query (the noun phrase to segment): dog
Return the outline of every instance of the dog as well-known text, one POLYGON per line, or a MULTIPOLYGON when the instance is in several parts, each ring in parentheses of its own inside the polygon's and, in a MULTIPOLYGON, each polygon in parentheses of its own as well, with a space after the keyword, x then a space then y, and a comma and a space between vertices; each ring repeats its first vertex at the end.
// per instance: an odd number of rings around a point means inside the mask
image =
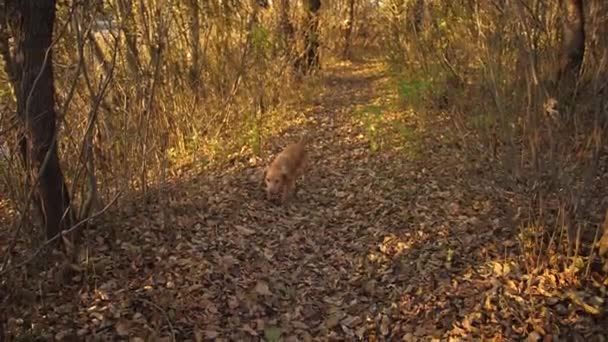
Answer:
POLYGON ((275 157, 264 172, 264 181, 266 188, 266 192, 268 197, 273 200, 279 197, 282 204, 284 204, 295 190, 296 182, 303 173, 308 163, 307 158, 307 145, 309 141, 306 135, 297 142, 289 145, 275 157))

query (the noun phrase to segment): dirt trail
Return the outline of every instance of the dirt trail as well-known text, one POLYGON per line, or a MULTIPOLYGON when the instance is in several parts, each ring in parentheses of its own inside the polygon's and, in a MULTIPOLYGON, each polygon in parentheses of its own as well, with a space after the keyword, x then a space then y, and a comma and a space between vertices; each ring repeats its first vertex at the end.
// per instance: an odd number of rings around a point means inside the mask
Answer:
MULTIPOLYGON (((505 206, 492 196, 491 184, 478 174, 479 168, 464 168, 457 145, 438 138, 440 133, 419 133, 416 143, 423 152, 413 159, 389 149, 370 155, 368 141, 361 135, 363 127, 355 123, 353 114, 363 106, 380 103, 390 97, 385 87, 386 77, 374 63, 337 66, 325 71, 321 97, 307 115, 310 120, 304 127, 294 127, 282 142, 293 140, 303 129, 312 132, 311 169, 300 186, 296 199, 284 208, 266 202, 255 170, 244 158, 228 169, 159 191, 157 204, 132 208, 111 218, 128 217, 118 226, 115 220, 116 244, 100 237, 95 259, 98 266, 77 302, 60 304, 47 302, 40 310, 48 322, 70 334, 114 336, 127 335, 150 340, 173 333, 177 341, 206 339, 229 340, 279 340, 294 341, 319 340, 393 340, 459 336, 526 335, 533 324, 526 323, 526 310, 506 310, 520 305, 517 298, 505 296, 493 260, 500 263, 516 242, 500 209, 505 206)), ((59 288, 56 298, 65 298, 82 284, 59 288)))
POLYGON ((493 237, 492 227, 488 220, 482 224, 484 214, 477 214, 474 221, 454 222, 445 216, 445 211, 458 205, 458 199, 470 190, 459 189, 456 170, 443 170, 452 154, 437 152, 434 160, 409 160, 389 153, 370 156, 369 144, 361 134, 361 128, 353 123, 354 112, 387 95, 380 92, 386 79, 374 64, 364 65, 358 64, 331 69, 323 82, 323 91, 315 106, 308 114, 309 121, 305 127, 293 128, 291 137, 284 137, 281 146, 305 131, 313 132, 310 156, 313 165, 301 185, 296 199, 285 208, 270 205, 264 198, 253 171, 244 163, 202 182, 199 189, 201 198, 209 196, 198 210, 199 222, 181 227, 182 237, 176 248, 168 249, 164 264, 173 274, 173 290, 159 288, 157 296, 169 296, 164 306, 179 309, 175 316, 186 320, 179 330, 185 332, 196 326, 209 336, 215 335, 240 340, 275 332, 280 329, 282 337, 346 339, 376 337, 395 338, 408 334, 426 336, 451 330, 458 310, 450 310, 447 298, 453 275, 475 264, 468 261, 476 251, 476 244, 493 237))

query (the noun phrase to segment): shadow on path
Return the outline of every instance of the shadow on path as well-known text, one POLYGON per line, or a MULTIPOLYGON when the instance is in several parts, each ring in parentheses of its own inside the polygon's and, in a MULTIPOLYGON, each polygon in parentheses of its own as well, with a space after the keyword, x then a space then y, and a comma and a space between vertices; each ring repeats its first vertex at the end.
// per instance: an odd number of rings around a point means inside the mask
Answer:
MULTIPOLYGON (((264 197, 258 166, 241 157, 227 168, 157 190, 156 203, 137 203, 114 214, 110 225, 116 236, 110 240, 101 232, 91 261, 99 266, 87 282, 90 286, 80 297, 79 312, 57 312, 51 302, 41 305, 38 312, 60 322, 90 322, 86 334, 111 335, 126 333, 149 340, 173 333, 180 342, 187 339, 272 340, 278 333, 284 341, 372 339, 399 340, 403 338, 460 336, 473 332, 490 335, 504 327, 489 314, 480 315, 479 306, 496 292, 495 278, 481 275, 489 260, 501 260, 514 235, 500 210, 505 204, 489 196, 491 184, 482 179, 475 166, 464 166, 458 157, 460 151, 438 138, 440 134, 419 137, 423 155, 414 161, 389 150, 372 155, 353 114, 360 107, 386 95, 386 77, 376 63, 344 65, 326 70, 315 107, 307 112, 308 122, 271 143, 280 147, 306 131, 311 133, 310 155, 313 165, 301 184, 295 199, 285 207, 270 204, 264 197)), ((53 294, 60 298, 78 287, 65 286, 53 294)))

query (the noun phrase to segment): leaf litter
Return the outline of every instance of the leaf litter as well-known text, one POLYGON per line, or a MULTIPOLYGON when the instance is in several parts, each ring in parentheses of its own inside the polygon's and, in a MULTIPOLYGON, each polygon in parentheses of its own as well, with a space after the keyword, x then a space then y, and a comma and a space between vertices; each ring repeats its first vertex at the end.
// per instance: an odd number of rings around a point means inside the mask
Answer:
MULTIPOLYGON (((440 122, 414 142, 428 152, 411 158, 389 148, 372 154, 361 126, 351 119, 355 107, 389 96, 382 92, 386 78, 375 63, 330 69, 317 105, 305 113, 310 122, 286 132, 281 144, 296 139, 302 131, 314 132, 309 154, 313 165, 299 185, 295 199, 283 208, 266 201, 259 181, 260 162, 253 157, 236 158, 231 166, 166 186, 146 204, 138 197, 107 216, 90 247, 91 265, 80 278, 61 283, 52 279, 34 286, 46 296, 32 307, 36 309, 13 319, 9 328, 26 330, 26 323, 37 326, 42 337, 61 339, 163 341, 251 340, 280 341, 345 340, 401 340, 482 338, 544 340, 565 336, 606 338, 606 299, 593 293, 560 290, 567 281, 551 274, 525 274, 518 262, 519 245, 509 219, 501 209, 509 205, 488 179, 478 175, 483 166, 464 167, 464 151, 447 142, 440 122)), ((412 118, 411 126, 422 127, 412 118)))

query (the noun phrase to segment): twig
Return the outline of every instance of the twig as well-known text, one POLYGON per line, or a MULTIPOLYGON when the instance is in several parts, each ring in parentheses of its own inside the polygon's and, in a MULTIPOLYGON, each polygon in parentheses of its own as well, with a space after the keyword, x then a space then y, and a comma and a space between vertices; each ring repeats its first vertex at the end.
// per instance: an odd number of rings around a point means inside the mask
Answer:
MULTIPOLYGON (((36 177, 29 191, 24 205, 19 223, 12 237, 12 241, 16 240, 21 230, 25 225, 27 217, 27 212, 30 205, 34 198, 34 193, 44 171, 47 165, 56 142, 57 138, 57 132, 55 132, 50 147, 47 152, 36 177)), ((6 267, 9 261, 9 257, 15 244, 10 244, 6 252, 3 263, 2 267, 6 267)))
POLYGON ((9 132, 15 128, 20 124, 18 120, 14 120, 14 122, 9 125, 6 129, 2 130, 0 130, 0 137, 1 137, 9 132))
POLYGON ((174 328, 166 311, 156 304, 146 299, 140 298, 136 299, 151 306, 155 308, 162 313, 168 324, 171 332, 171 337, 173 342, 175 342, 176 341, 175 336, 175 332, 174 328))
MULTIPOLYGON (((44 159, 40 167, 33 184, 28 194, 24 204, 21 218, 13 236, 11 240, 15 241, 21 230, 25 224, 28 209, 34 197, 34 192, 50 159, 52 152, 56 145, 58 134, 58 130, 56 130, 44 159)), ((19 118, 23 123, 23 127, 27 130, 30 124, 28 121, 29 115, 29 108, 32 98, 34 90, 44 71, 49 59, 50 54, 55 46, 66 31, 67 24, 64 24, 59 31, 59 33, 46 50, 42 66, 34 80, 31 88, 25 100, 25 104, 24 113, 17 116, 25 116, 19 118)), ((14 244, 10 244, 3 261, 2 267, 4 268, 8 264, 9 256, 12 251, 14 244)), ((70 18, 74 15, 76 8, 76 3, 74 3, 70 11, 70 18)), ((4 273, 4 271, 0 271, 0 275, 4 273)), ((70 209, 67 207, 66 212, 70 209)))
MULTIPOLYGON (((247 58, 249 54, 253 35, 252 31, 253 27, 257 20, 257 11, 255 7, 253 13, 252 11, 251 17, 248 22, 246 27, 247 33, 246 40, 244 46, 241 56, 240 65, 230 91, 228 95, 224 101, 222 107, 225 108, 225 114, 229 111, 233 100, 237 93, 240 85, 242 81, 244 72, 247 70, 247 58)), ((226 114, 222 120, 220 124, 220 132, 223 128, 226 124, 227 126, 228 117, 226 114)))
MULTIPOLYGON (((591 249, 589 253, 589 257, 585 270, 585 277, 588 277, 590 273, 590 268, 593 261, 593 257, 596 246, 598 244, 599 232, 602 227, 607 223, 608 223, 608 211, 607 209, 604 224, 599 224, 597 225, 593 242, 591 245, 591 249)), ((602 257, 600 254, 600 258, 602 257)), ((598 253, 599 255, 599 250, 598 253)))
POLYGON ((116 201, 120 197, 121 193, 120 191, 106 206, 99 211, 93 214, 89 217, 82 220, 70 228, 66 230, 62 231, 50 239, 48 240, 31 255, 23 261, 15 265, 10 267, 6 267, 4 270, 0 270, 0 276, 6 273, 10 270, 21 267, 29 263, 45 249, 49 245, 60 237, 66 234, 70 233, 89 221, 99 216, 109 209, 116 201))
MULTIPOLYGON (((76 23, 76 37, 79 42, 78 46, 79 54, 79 68, 82 68, 82 74, 94 105, 89 112, 88 122, 79 155, 78 160, 83 160, 83 168, 79 168, 76 174, 75 179, 79 178, 82 171, 87 168, 87 173, 90 183, 91 198, 83 204, 78 217, 80 219, 82 214, 88 214, 87 202, 91 202, 96 200, 97 193, 95 181, 90 182, 90 179, 95 177, 93 169, 89 169, 88 164, 93 162, 91 153, 85 159, 85 151, 91 148, 92 142, 92 132, 96 123, 100 106, 107 90, 108 86, 113 78, 119 40, 115 38, 115 43, 112 58, 112 63, 109 69, 106 70, 107 74, 105 79, 101 86, 99 93, 95 94, 93 89, 86 69, 84 66, 84 55, 83 48, 85 43, 83 37, 78 29, 78 23, 76 23)), ((90 33, 90 24, 85 34, 90 33)), ((75 193, 75 184, 72 192, 75 193)))

